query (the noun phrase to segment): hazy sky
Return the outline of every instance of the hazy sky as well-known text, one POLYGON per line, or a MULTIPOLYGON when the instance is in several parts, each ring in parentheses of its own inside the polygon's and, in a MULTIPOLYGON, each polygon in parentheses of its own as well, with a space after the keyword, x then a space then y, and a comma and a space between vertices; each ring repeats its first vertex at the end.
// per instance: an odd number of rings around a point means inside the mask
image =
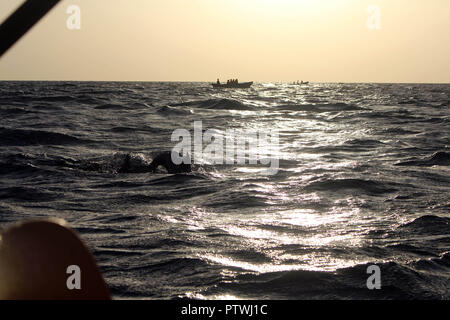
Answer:
MULTIPOLYGON (((59 80, 214 81, 219 77, 223 80, 230 78, 258 81, 284 81, 305 80, 321 82, 441 82, 450 83, 450 0, 175 0, 63 0, 57 7, 0 60, 0 80, 59 80), (78 5, 81 10, 81 30, 68 30, 66 22, 70 15, 65 12, 70 5, 78 5), (370 29, 367 25, 369 18, 371 27, 377 26, 376 11, 368 12, 369 5, 377 5, 380 9, 380 29, 370 29)), ((0 0, 0 19, 2 20, 23 1, 17 0, 0 0)))

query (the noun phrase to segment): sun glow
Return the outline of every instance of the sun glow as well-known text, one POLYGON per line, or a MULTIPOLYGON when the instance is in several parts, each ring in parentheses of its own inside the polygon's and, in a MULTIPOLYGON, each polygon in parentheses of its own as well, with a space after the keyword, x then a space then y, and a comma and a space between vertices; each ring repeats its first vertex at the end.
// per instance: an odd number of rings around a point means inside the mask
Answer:
POLYGON ((245 1, 239 0, 232 0, 231 2, 234 7, 237 7, 255 14, 271 15, 272 16, 277 15, 277 16, 281 15, 286 16, 291 15, 300 16, 304 11, 308 11, 315 7, 317 8, 322 2, 311 0, 249 0, 245 1))
POLYGON ((256 7, 257 6, 265 6, 284 7, 301 7, 306 5, 310 5, 315 4, 320 2, 316 0, 248 0, 246 1, 238 1, 241 3, 245 3, 250 6, 256 7))
POLYGON ((268 6, 302 6, 317 2, 318 1, 308 0, 250 0, 249 3, 251 3, 255 5, 268 6))

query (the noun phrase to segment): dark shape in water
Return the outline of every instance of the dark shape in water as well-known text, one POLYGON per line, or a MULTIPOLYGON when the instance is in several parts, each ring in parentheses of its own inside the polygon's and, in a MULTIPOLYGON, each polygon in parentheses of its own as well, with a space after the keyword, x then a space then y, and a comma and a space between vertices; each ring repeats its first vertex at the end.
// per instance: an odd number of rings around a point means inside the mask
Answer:
POLYGON ((218 79, 217 83, 213 83, 212 86, 215 88, 250 88, 253 84, 253 82, 249 82, 239 83, 238 80, 230 80, 225 84, 221 84, 219 80, 218 79))
POLYGON ((301 82, 297 81, 292 83, 294 85, 308 85, 309 83, 309 81, 304 81, 302 80, 301 82))
POLYGON ((181 173, 185 173, 192 172, 192 168, 190 162, 190 158, 188 163, 175 164, 172 160, 172 151, 166 151, 168 152, 163 152, 157 155, 149 166, 143 166, 137 167, 132 165, 131 162, 132 159, 130 154, 127 154, 121 168, 116 172, 121 173, 138 173, 151 172, 155 173, 158 167, 161 166, 165 168, 169 174, 181 173))
POLYGON ((402 162, 395 164, 398 166, 435 166, 433 165, 449 166, 450 164, 450 153, 441 151, 434 154, 434 155, 427 159, 418 160, 414 160, 402 162))
POLYGON ((9 300, 106 300, 111 299, 109 289, 97 264, 89 249, 74 231, 68 228, 65 221, 57 219, 34 221, 16 224, 0 232, 2 243, 0 250, 0 299, 9 300), (71 271, 70 266, 82 271, 80 283, 82 290, 68 290, 68 285, 71 281, 70 274, 77 271, 71 271))

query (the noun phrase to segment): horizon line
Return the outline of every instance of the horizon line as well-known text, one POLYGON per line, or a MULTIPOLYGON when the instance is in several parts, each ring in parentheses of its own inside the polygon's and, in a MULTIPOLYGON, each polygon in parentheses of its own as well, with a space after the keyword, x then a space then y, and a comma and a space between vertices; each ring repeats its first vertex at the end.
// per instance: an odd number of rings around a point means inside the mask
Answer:
MULTIPOLYGON (((195 80, 14 80, 0 79, 0 82, 95 82, 104 83, 108 82, 125 83, 210 83, 208 84, 215 83, 215 81, 195 80)), ((384 82, 372 81, 374 82, 366 81, 359 82, 357 81, 309 81, 309 84, 342 84, 340 83, 347 84, 431 84, 450 85, 450 82, 384 82)), ((254 83, 274 83, 289 84, 293 81, 254 81, 254 83)))

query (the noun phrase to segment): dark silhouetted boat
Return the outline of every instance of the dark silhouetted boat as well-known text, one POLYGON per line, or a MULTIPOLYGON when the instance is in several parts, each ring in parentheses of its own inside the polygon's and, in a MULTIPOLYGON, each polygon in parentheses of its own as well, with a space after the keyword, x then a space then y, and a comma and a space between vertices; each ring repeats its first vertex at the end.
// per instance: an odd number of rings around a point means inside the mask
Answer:
POLYGON ((309 81, 300 81, 302 82, 296 81, 298 82, 293 82, 292 85, 308 85, 309 83, 309 81))
POLYGON ((239 88, 243 89, 246 88, 250 88, 253 84, 253 82, 242 82, 244 83, 234 82, 223 83, 217 82, 219 83, 212 83, 212 86, 215 88, 239 88))

